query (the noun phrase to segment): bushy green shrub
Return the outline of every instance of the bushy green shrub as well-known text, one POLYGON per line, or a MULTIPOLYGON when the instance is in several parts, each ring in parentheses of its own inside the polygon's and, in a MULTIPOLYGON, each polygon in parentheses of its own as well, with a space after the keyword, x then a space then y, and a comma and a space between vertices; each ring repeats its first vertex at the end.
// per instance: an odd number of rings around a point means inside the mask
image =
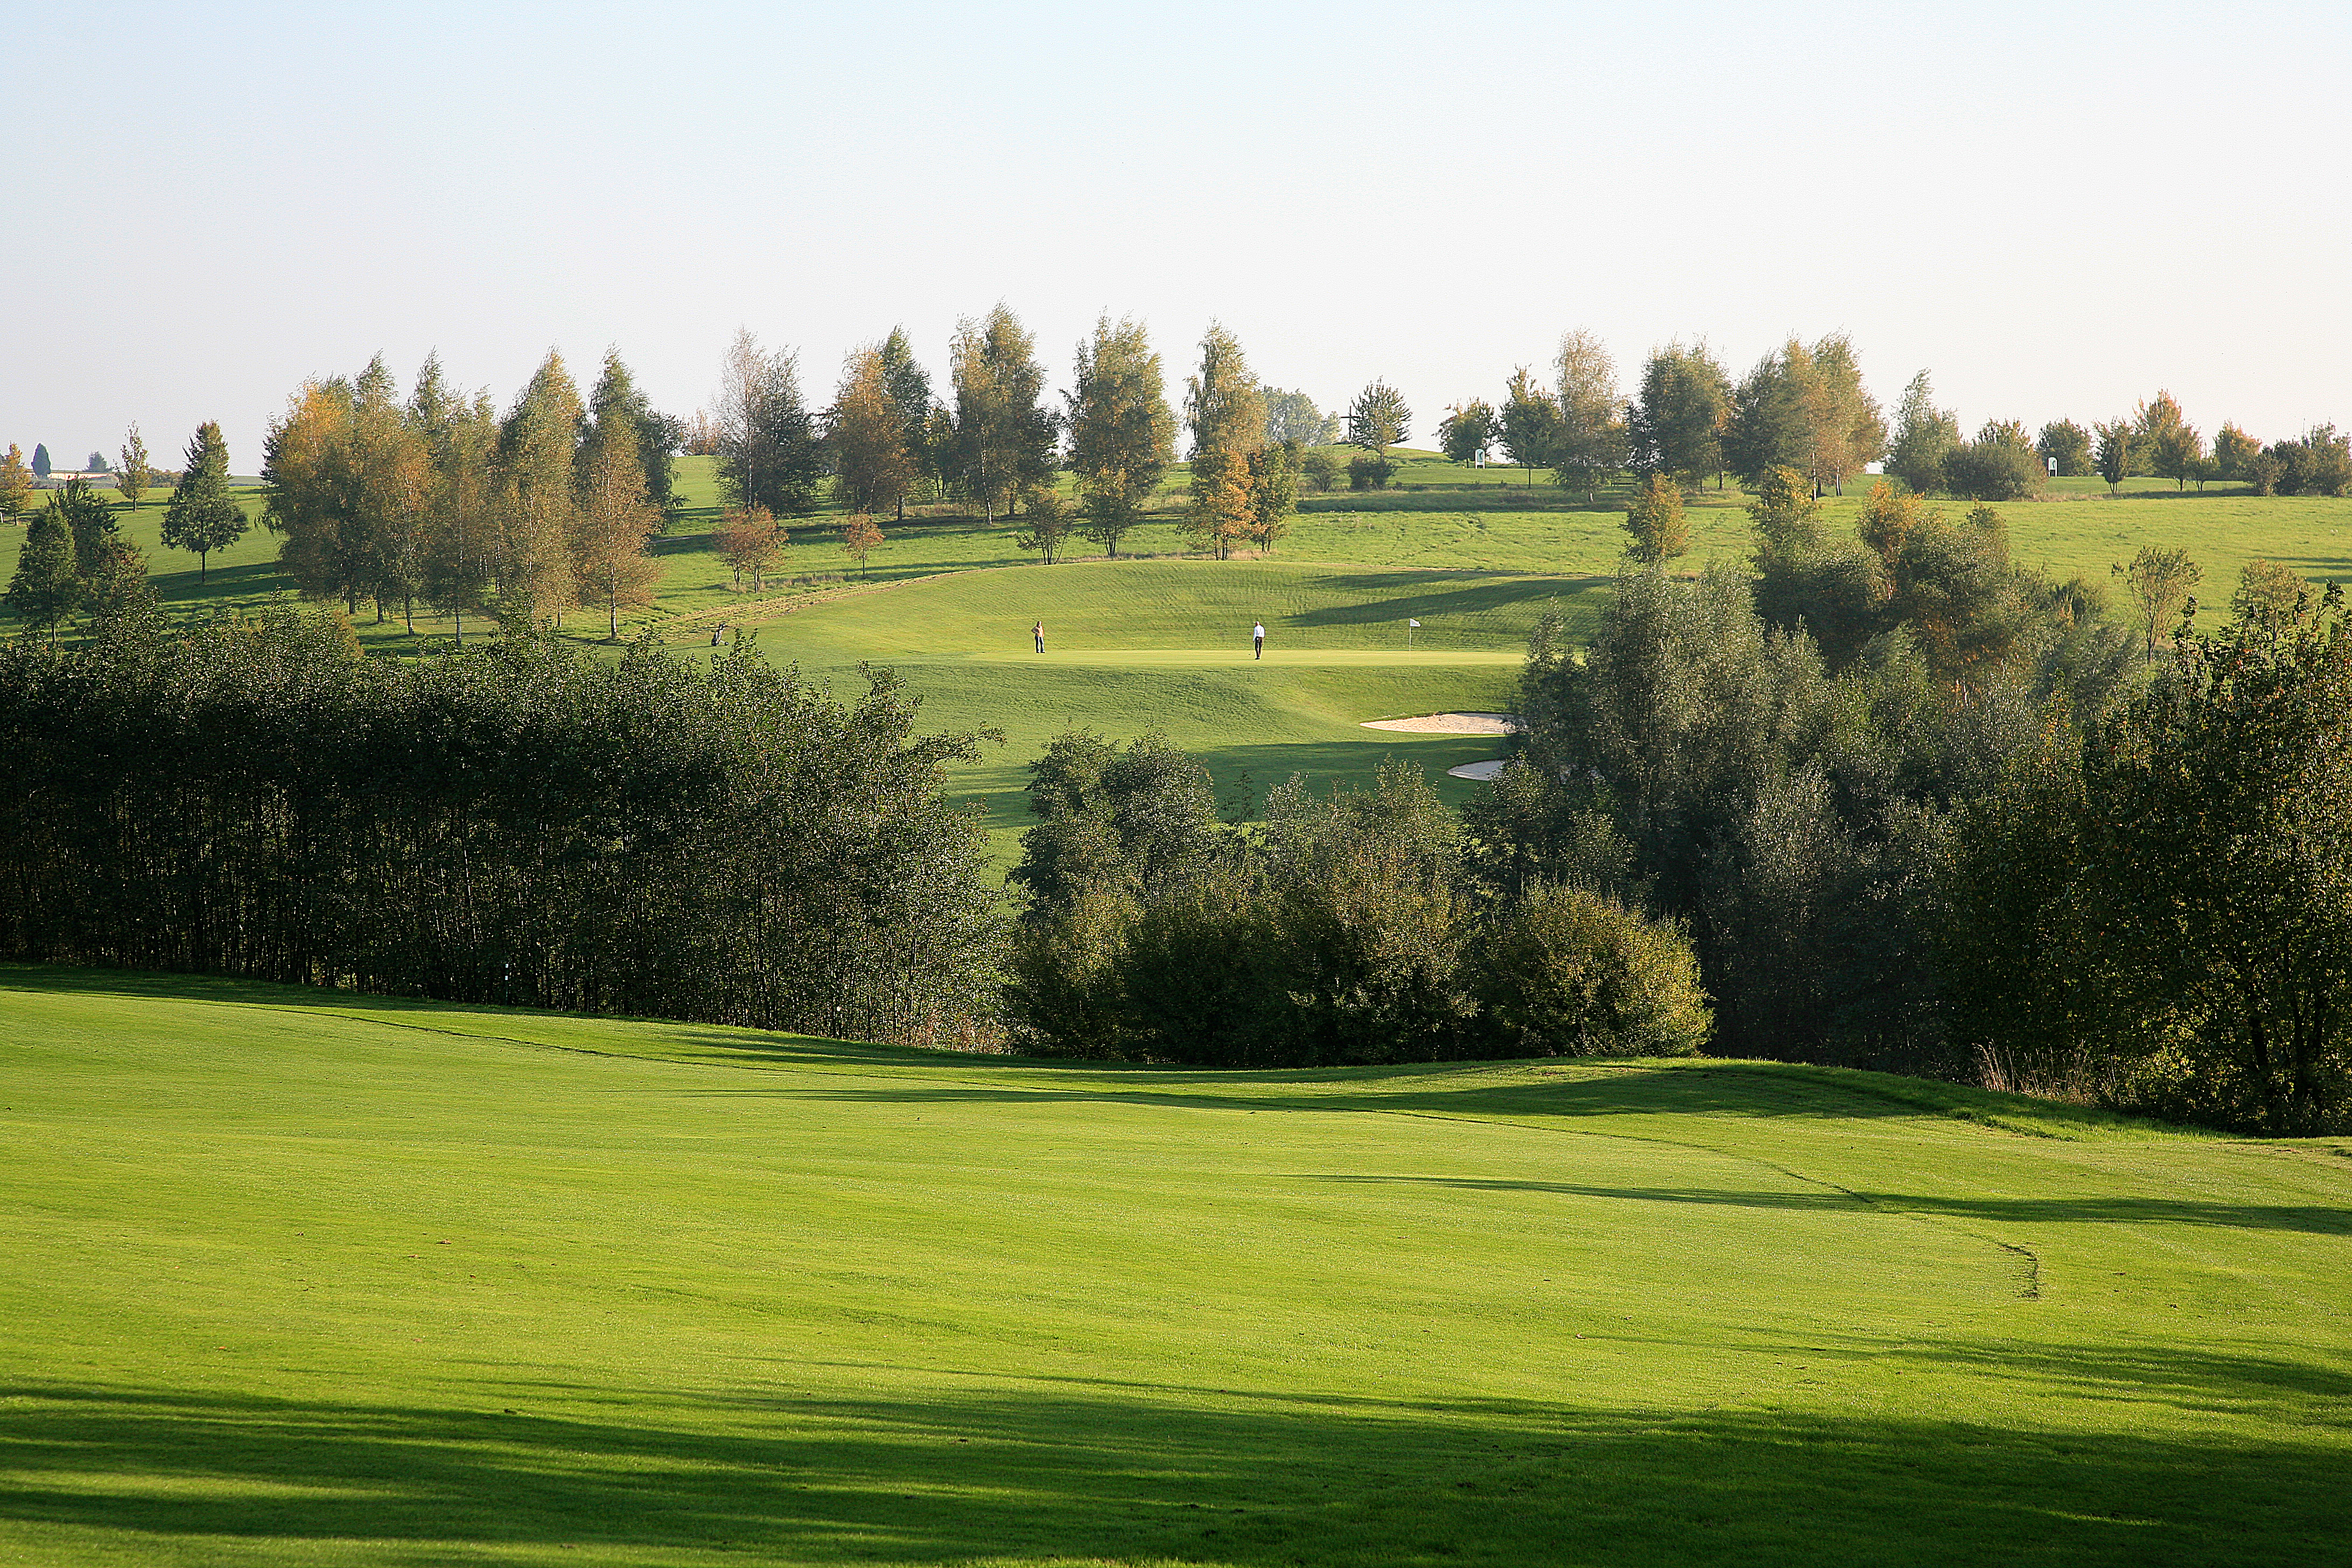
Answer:
POLYGON ((1385 489, 1398 470, 1398 464, 1385 457, 1360 456, 1349 460, 1347 469, 1350 489, 1357 491, 1385 489))
POLYGON ((1980 440, 1956 445, 1943 456, 1940 487, 1955 498, 1989 501, 2010 501, 2029 498, 2043 489, 2048 476, 2043 458, 2031 447, 2005 440, 1980 440))
POLYGON ((1472 972, 1486 1026, 1515 1056, 1691 1055, 1704 1048, 1713 1019, 1690 942, 1675 923, 1646 921, 1611 898, 1581 888, 1546 884, 1498 910, 1484 923, 1473 949, 1472 972))
MULTIPOLYGON (((1178 768, 1153 767, 1145 793, 1212 841, 1204 852, 1149 869, 1113 827, 1106 802, 1049 789, 1032 791, 1044 819, 1014 879, 1034 896, 1013 943, 1004 1002, 1015 1042, 1038 1054, 1256 1067, 1359 1064, 1553 1053, 1562 1050, 1694 1049, 1706 1026, 1680 932, 1651 928, 1621 906, 1602 934, 1581 937, 1548 913, 1514 925, 1515 895, 1475 873, 1463 830, 1416 768, 1390 763, 1371 788, 1313 796, 1296 780, 1274 792, 1261 832, 1221 829, 1178 768), (1506 932, 1517 978, 1495 993, 1507 1013, 1481 1003, 1483 952, 1506 932), (1559 988, 1580 963, 1590 982, 1573 995, 1559 988), (1571 1007, 1573 1016, 1546 1022, 1552 1006, 1571 1007)), ((1036 767, 1041 776, 1067 777, 1072 758, 1101 757, 1090 737, 1064 737, 1036 767)), ((1109 748, 1105 777, 1138 749, 1109 748)), ((1562 895, 1538 888, 1549 912, 1562 895)))

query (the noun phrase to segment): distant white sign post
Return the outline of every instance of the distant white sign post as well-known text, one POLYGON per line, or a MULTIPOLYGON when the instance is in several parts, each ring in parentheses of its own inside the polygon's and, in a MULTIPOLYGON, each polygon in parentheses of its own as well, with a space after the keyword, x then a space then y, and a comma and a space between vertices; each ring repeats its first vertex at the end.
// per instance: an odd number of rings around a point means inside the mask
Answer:
POLYGON ((1408 617, 1408 649, 1411 650, 1412 644, 1412 635, 1414 630, 1420 628, 1421 623, 1416 619, 1408 617))

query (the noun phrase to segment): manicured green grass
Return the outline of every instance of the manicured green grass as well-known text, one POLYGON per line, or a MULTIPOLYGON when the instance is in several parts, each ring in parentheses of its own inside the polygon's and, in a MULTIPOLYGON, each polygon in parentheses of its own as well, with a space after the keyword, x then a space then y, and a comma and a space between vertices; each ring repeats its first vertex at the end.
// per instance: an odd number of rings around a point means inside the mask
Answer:
POLYGON ((2251 1143, 1873 1075, 1738 1063, 1511 1064, 1266 1074, 1119 1070, 904 1052, 691 1026, 570 1019, 208 982, 1 970, 0 1561, 48 1563, 2313 1563, 2339 1556, 2352 1516, 2352 1148, 2251 1143))
MULTIPOLYGON (((763 652, 855 691, 859 660, 890 664, 925 698, 925 727, 1003 730, 1007 741, 982 765, 954 770, 953 792, 986 805, 1001 858, 1011 858, 1010 834, 1025 826, 1025 763, 1064 728, 1087 727, 1120 740, 1154 729, 1204 760, 1234 807, 1253 816, 1266 790, 1297 772, 1319 787, 1339 780, 1363 783, 1391 754, 1421 762, 1450 801, 1465 800, 1479 786, 1444 776, 1446 767, 1498 754, 1494 740, 1364 731, 1361 721, 1450 709, 1508 709, 1529 630, 1549 606, 1588 617, 1602 580, 1509 574, 1366 571, 1277 561, 1078 562, 1044 569, 969 572, 845 594, 791 610, 771 609, 754 628, 763 652), (1251 658, 1249 631, 1260 617, 1269 629, 1267 658, 1251 658), (1048 653, 1035 655, 1029 628, 1041 619, 1048 630, 1048 653), (1407 651, 1408 618, 1423 621, 1407 651)), ((698 625, 685 632, 688 649, 706 635, 698 625)))

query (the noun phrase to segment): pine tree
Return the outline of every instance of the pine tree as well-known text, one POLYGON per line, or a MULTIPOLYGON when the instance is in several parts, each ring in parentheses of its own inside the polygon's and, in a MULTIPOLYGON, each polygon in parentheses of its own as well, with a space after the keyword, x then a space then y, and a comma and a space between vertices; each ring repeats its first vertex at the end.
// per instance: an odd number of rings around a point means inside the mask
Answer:
POLYGON ((141 431, 135 422, 128 431, 125 443, 119 454, 121 464, 117 473, 117 488, 127 499, 134 513, 140 509, 145 493, 152 485, 153 472, 141 431))
POLYGON ((96 581, 105 568, 110 542, 117 534, 116 512, 85 478, 77 475, 49 497, 48 509, 65 523, 74 542, 76 569, 86 584, 96 581))
POLYGON ((243 537, 250 523, 228 489, 228 460, 225 441, 216 422, 207 421, 198 427, 184 456, 182 473, 166 505, 161 538, 165 545, 200 554, 200 584, 207 580, 209 553, 231 546, 243 537))
POLYGON ((31 464, 33 474, 37 480, 47 480, 54 469, 46 444, 37 443, 31 464))

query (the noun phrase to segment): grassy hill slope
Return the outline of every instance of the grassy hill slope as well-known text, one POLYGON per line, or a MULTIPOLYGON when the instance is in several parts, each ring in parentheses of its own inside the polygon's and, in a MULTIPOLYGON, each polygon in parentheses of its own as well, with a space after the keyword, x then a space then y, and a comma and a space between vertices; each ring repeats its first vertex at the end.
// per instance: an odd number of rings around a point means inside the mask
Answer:
POLYGON ((1278 1075, 1115 1070, 911 1053, 712 1028, 426 1006, 223 983, 0 970, 0 1562, 152 1563, 2282 1563, 2338 1552, 2352 1519, 2352 1149, 2214 1139, 1907 1080, 1741 1063, 1508 1064, 1278 1075))

